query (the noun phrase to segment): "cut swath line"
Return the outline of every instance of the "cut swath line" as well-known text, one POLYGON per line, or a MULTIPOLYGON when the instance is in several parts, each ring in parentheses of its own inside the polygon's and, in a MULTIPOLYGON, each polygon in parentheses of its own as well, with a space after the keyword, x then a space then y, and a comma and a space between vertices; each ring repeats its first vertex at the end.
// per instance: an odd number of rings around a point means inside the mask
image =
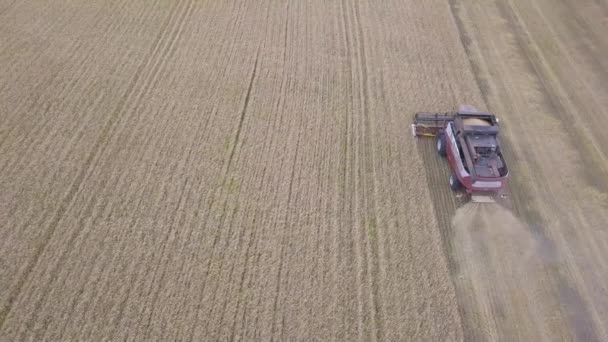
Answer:
MULTIPOLYGON (((366 156, 363 157, 364 163, 371 163, 371 179, 370 183, 371 189, 370 193, 372 203, 367 205, 366 211, 372 211, 370 221, 374 226, 378 223, 375 217, 377 210, 376 198, 378 198, 377 193, 376 178, 375 141, 369 107, 371 99, 370 94, 370 89, 367 51, 365 41, 365 34, 361 22, 362 16, 361 16, 359 3, 355 1, 354 6, 355 20, 358 31, 359 53, 360 60, 359 67, 359 71, 362 79, 361 84, 363 95, 361 100, 363 104, 363 119, 364 127, 363 131, 365 143, 364 150, 366 156)), ((371 290, 370 298, 372 306, 373 321, 375 326, 375 336, 376 340, 383 340, 383 313, 382 302, 380 296, 380 280, 379 276, 380 268, 378 237, 377 227, 374 227, 374 236, 368 240, 369 244, 369 257, 368 274, 371 285, 371 290)), ((369 196, 366 196, 366 203, 369 196)))

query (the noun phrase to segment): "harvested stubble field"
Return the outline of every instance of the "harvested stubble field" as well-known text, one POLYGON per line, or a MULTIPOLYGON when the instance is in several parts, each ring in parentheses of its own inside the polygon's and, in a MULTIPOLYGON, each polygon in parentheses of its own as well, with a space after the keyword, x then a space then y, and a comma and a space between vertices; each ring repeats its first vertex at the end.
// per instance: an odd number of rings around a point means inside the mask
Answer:
POLYGON ((595 340, 608 339, 608 147, 608 39, 608 4, 603 0, 467 1, 461 0, 399 1, 200 1, 34 1, 0 1, 0 340, 436 340, 595 340), (503 206, 464 204, 449 191, 447 164, 434 154, 432 141, 413 140, 408 132, 413 111, 449 110, 461 102, 496 112, 503 121, 503 139, 512 173, 510 195, 503 206))

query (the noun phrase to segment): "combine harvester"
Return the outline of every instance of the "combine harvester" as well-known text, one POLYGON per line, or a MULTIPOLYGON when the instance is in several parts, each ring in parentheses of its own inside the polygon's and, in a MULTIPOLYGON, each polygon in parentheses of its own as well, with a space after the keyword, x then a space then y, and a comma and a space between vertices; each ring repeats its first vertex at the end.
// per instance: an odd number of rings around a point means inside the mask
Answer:
POLYGON ((473 107, 464 105, 459 107, 458 112, 444 113, 416 113, 412 127, 412 132, 415 137, 436 137, 436 149, 440 156, 447 157, 452 172, 449 179, 450 186, 455 192, 464 188, 466 193, 470 195, 473 202, 494 202, 497 195, 504 196, 503 192, 505 188, 508 175, 508 169, 501 150, 498 138, 499 127, 498 120, 494 114, 479 112, 473 107))

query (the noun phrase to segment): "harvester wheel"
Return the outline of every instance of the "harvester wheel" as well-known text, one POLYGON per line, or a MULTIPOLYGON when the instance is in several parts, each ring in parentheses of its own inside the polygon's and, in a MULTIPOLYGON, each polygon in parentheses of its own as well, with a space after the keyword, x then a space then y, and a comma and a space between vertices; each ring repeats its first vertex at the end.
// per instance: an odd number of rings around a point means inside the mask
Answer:
POLYGON ((452 173, 449 178, 449 182, 450 186, 453 191, 457 191, 461 189, 462 188, 462 184, 461 183, 457 177, 455 173, 452 173))
POLYGON ((446 139, 445 134, 442 133, 437 136, 437 141, 436 145, 437 151, 440 156, 444 157, 447 155, 446 148, 446 139))

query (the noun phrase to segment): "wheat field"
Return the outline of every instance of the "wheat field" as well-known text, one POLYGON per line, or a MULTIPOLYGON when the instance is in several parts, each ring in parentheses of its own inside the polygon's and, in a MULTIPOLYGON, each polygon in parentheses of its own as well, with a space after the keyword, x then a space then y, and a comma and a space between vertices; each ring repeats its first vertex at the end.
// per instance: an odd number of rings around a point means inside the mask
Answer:
POLYGON ((302 340, 386 341, 409 340, 608 340, 608 263, 608 147, 608 39, 608 4, 602 0, 562 1, 365 0, 347 1, 283 1, 123 0, 94 1, 0 0, 0 340, 302 340), (411 138, 410 124, 415 111, 449 111, 464 102, 494 112, 502 119, 501 137, 512 174, 507 199, 494 206, 470 206, 447 186, 448 165, 433 152, 434 141, 411 138))

